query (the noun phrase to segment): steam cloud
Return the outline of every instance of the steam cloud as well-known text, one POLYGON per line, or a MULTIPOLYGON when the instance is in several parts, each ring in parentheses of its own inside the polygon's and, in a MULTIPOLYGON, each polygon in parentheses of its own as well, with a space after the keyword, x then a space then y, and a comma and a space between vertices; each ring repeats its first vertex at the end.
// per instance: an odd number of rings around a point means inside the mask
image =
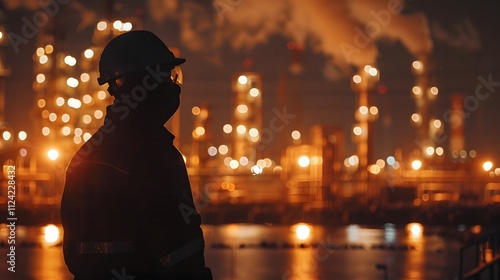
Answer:
POLYGON ((378 21, 381 27, 380 32, 380 37, 387 37, 400 40, 412 55, 427 54, 431 52, 433 45, 426 17, 420 13, 416 13, 408 15, 404 15, 397 13, 392 13, 390 6, 393 5, 395 9, 402 9, 404 0, 351 0, 349 3, 353 17, 361 21, 366 24, 374 20, 378 21))
MULTIPOLYGON (((398 40, 415 56, 432 52, 433 44, 426 17, 422 13, 405 14, 399 13, 403 8, 404 0, 223 0, 148 0, 147 5, 151 18, 158 22, 166 20, 178 20, 182 42, 191 50, 209 53, 217 61, 216 53, 223 44, 227 43, 235 49, 251 49, 257 45, 264 44, 273 36, 280 35, 295 41, 301 46, 310 48, 325 55, 329 60, 326 65, 335 71, 346 72, 350 65, 361 66, 374 63, 378 54, 375 42, 382 38, 398 40)), ((470 21, 465 21, 450 32, 437 23, 432 24, 434 36, 454 47, 475 50, 480 49, 479 36, 470 21)), ((69 6, 80 13, 83 21, 78 28, 82 29, 98 19, 95 14, 76 0, 69 6)), ((33 10, 40 9, 40 0, 2 0, 7 9, 26 8, 33 10)))
POLYGON ((445 29, 440 23, 436 21, 431 24, 432 29, 434 37, 438 40, 442 41, 455 48, 464 50, 465 51, 476 51, 481 50, 482 46, 480 40, 479 35, 470 20, 465 19, 460 22, 455 23, 451 26, 450 30, 445 29))
MULTIPOLYGON (((349 65, 361 66, 374 63, 378 54, 375 41, 381 38, 390 38, 401 41, 413 55, 430 53, 433 45, 425 15, 418 13, 404 15, 399 13, 403 8, 403 0, 284 0, 278 1, 256 0, 212 0, 211 5, 193 0, 181 1, 170 0, 162 2, 169 7, 161 17, 157 10, 151 12, 157 18, 164 18, 166 14, 177 12, 170 8, 175 6, 181 16, 181 33, 183 44, 194 50, 208 47, 219 48, 225 41, 235 49, 251 49, 257 45, 266 43, 272 35, 280 35, 292 39, 302 46, 310 48, 330 58, 328 65, 340 71, 348 69, 349 65)), ((150 7, 160 7, 159 0, 150 0, 150 7)))

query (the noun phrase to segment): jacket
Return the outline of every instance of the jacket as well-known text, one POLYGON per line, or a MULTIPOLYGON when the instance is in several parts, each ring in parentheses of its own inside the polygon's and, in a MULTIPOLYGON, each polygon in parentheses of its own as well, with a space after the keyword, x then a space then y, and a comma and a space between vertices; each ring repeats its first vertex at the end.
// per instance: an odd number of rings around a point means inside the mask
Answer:
POLYGON ((66 172, 66 180, 61 205, 61 217, 64 230, 63 250, 66 263, 71 272, 79 279, 111 279, 115 273, 146 277, 143 279, 189 279, 182 276, 203 269, 205 265, 203 254, 204 243, 200 217, 195 207, 186 168, 183 157, 173 144, 174 136, 162 126, 155 126, 142 123, 131 117, 122 119, 113 106, 108 106, 104 124, 78 151, 70 162, 66 172))

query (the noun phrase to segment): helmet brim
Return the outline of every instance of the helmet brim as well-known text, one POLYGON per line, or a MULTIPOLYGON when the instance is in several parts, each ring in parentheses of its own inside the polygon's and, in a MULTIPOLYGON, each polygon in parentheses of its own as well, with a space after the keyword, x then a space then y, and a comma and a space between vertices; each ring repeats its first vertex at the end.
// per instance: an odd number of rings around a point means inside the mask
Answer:
POLYGON ((175 58, 174 61, 170 62, 174 67, 177 66, 178 66, 186 62, 186 59, 182 58, 175 58))
MULTIPOLYGON (((121 74, 114 76, 107 76, 109 77, 104 76, 98 77, 98 85, 102 85, 109 82, 109 81, 114 80, 128 74, 135 73, 147 70, 145 69, 139 69, 141 70, 122 73, 121 74)), ((163 65, 168 65, 172 67, 172 69, 186 62, 186 59, 182 58, 178 58, 176 57, 173 59, 171 59, 167 61, 158 63, 158 64, 163 65)))

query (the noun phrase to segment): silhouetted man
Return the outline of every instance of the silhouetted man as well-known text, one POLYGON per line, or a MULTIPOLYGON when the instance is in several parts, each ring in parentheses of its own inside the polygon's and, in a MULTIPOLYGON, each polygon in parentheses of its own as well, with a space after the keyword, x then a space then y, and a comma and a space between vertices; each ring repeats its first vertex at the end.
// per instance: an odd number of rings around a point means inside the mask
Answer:
POLYGON ((163 126, 178 108, 180 100, 180 87, 177 83, 177 76, 172 77, 175 68, 186 60, 177 58, 157 36, 147 31, 131 31, 114 38, 104 49, 99 62, 99 85, 109 84, 108 92, 115 97, 114 103, 108 107, 104 124, 77 152, 68 166, 65 187, 62 199, 61 214, 64 231, 64 258, 69 269, 75 276, 75 280, 146 279, 211 279, 211 273, 204 263, 204 242, 200 218, 195 208, 183 156, 173 145, 174 136, 163 126))

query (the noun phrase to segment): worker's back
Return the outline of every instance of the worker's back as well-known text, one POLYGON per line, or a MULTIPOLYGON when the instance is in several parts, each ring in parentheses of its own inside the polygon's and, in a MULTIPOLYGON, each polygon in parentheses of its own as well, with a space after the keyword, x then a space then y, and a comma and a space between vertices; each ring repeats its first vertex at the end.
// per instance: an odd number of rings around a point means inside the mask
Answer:
MULTIPOLYGON (((199 215, 195 208, 189 181, 182 155, 173 145, 173 135, 162 126, 178 108, 180 88, 170 77, 157 81, 157 86, 143 85, 142 81, 153 78, 145 69, 121 75, 120 86, 113 81, 104 81, 113 83, 115 102, 108 107, 104 124, 78 151, 68 167, 61 207, 61 214, 64 231, 64 252, 66 263, 76 279, 126 279, 125 275, 137 279, 211 279, 210 269, 205 268, 203 252, 204 244, 199 215), (139 87, 146 94, 134 104, 130 104, 130 98, 139 87)), ((135 40, 139 37, 152 37, 150 32, 140 31, 124 37, 135 40)), ((170 69, 174 66, 162 65, 170 69)))

